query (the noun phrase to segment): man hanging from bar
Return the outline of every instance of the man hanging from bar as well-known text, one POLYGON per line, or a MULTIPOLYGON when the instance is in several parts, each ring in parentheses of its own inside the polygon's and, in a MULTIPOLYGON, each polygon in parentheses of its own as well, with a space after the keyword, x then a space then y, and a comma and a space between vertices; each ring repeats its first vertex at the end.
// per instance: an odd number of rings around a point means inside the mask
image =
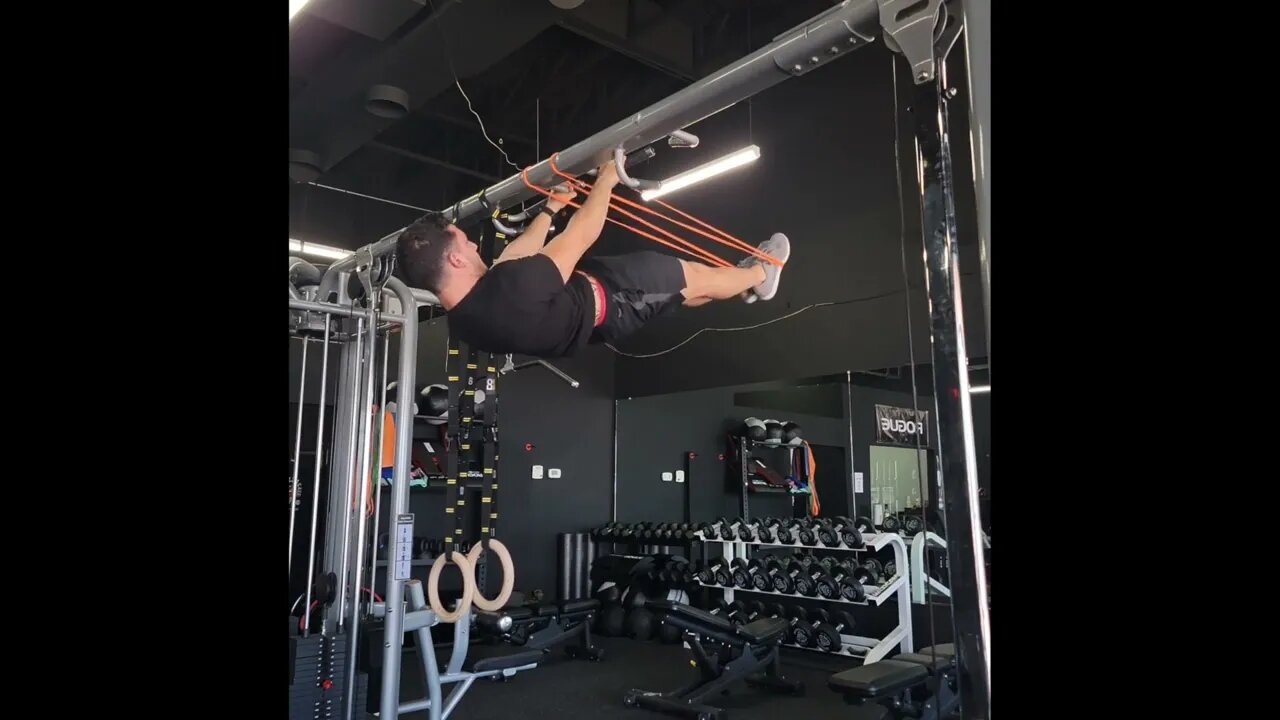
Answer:
POLYGON ((646 323, 682 305, 688 307, 739 297, 749 302, 771 300, 777 293, 782 267, 791 254, 788 238, 779 232, 757 246, 760 253, 778 262, 773 264, 751 255, 736 266, 718 267, 654 252, 583 258, 602 232, 618 176, 612 160, 599 168, 593 189, 562 233, 546 243, 552 216, 575 197, 569 194, 553 196, 527 229, 504 249, 491 268, 485 266, 475 244, 459 229, 434 212, 409 225, 398 238, 398 266, 410 285, 434 292, 447 312, 451 334, 475 348, 494 353, 516 353, 544 358, 567 356, 589 343, 614 342, 637 331, 646 323))

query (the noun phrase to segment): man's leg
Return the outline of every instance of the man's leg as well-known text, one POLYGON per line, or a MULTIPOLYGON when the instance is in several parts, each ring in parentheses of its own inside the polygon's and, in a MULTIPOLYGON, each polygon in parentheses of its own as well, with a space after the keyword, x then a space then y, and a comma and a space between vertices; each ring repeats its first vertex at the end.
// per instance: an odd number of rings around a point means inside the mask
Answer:
POLYGON ((682 292, 685 307, 697 307, 713 300, 723 300, 741 296, 746 291, 764 282, 766 278, 764 266, 756 265, 748 267, 714 267, 691 261, 679 260, 684 270, 685 288, 682 292))
MULTIPOLYGON (((766 300, 772 299, 777 292, 782 266, 765 262, 754 256, 745 259, 736 267, 714 267, 695 262, 680 261, 685 273, 686 288, 683 293, 686 307, 697 307, 711 300, 720 300, 741 296, 749 302, 759 299, 766 300)), ((758 246, 759 250, 784 264, 789 260, 790 250, 789 240, 783 233, 776 233, 758 246)))

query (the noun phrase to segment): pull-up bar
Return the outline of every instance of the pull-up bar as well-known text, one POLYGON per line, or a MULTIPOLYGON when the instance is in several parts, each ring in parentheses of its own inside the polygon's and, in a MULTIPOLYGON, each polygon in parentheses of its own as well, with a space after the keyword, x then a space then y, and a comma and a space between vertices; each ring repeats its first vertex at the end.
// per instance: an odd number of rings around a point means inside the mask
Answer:
MULTIPOLYGON (((618 147, 628 153, 676 133, 684 128, 790 78, 801 76, 872 42, 881 29, 879 0, 847 0, 775 38, 771 43, 674 94, 557 153, 557 165, 567 174, 579 176, 607 161, 618 147)), ((535 198, 518 173, 442 211, 449 222, 462 223, 485 211, 480 200, 482 194, 491 207, 508 207, 535 198)), ((392 251, 403 227, 329 267, 329 273, 351 270, 366 251, 376 257, 392 251)), ((537 186, 550 186, 561 181, 546 159, 528 169, 528 179, 537 186)))

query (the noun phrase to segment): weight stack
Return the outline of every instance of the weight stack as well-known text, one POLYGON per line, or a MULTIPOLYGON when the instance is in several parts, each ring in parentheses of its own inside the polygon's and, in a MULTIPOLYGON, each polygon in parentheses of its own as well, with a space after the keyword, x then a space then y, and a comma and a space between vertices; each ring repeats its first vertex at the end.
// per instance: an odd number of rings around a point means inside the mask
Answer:
MULTIPOLYGON (((289 720, 332 720, 343 717, 344 691, 348 686, 346 680, 345 637, 329 637, 316 634, 309 637, 293 637, 291 645, 295 647, 289 697, 289 720)), ((355 709, 359 715, 367 707, 368 678, 365 673, 357 672, 352 690, 355 694, 355 709)))
POLYGON ((597 546, 587 533, 562 533, 557 535, 558 585, 559 599, 563 600, 583 598, 590 594, 590 572, 597 546))

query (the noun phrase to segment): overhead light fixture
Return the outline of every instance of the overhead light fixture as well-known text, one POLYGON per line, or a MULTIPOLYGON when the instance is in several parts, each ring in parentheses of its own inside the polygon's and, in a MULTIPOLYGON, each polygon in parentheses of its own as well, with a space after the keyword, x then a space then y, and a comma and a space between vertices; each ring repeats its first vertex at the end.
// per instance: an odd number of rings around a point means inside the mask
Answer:
POLYGON ((991 389, 991 385, 975 385, 970 387, 970 394, 981 394, 990 393, 991 389))
POLYGON ((290 0, 290 21, 300 12, 302 8, 308 4, 310 0, 290 0))
POLYGON ((758 159, 761 155, 760 148, 754 144, 740 150, 662 181, 657 188, 642 191, 641 195, 644 200, 648 201, 714 177, 735 168, 745 165, 758 159))
POLYGON ((349 251, 340 249, 314 243, 306 242, 290 238, 289 241, 289 251, 329 259, 341 259, 353 254, 349 251))

